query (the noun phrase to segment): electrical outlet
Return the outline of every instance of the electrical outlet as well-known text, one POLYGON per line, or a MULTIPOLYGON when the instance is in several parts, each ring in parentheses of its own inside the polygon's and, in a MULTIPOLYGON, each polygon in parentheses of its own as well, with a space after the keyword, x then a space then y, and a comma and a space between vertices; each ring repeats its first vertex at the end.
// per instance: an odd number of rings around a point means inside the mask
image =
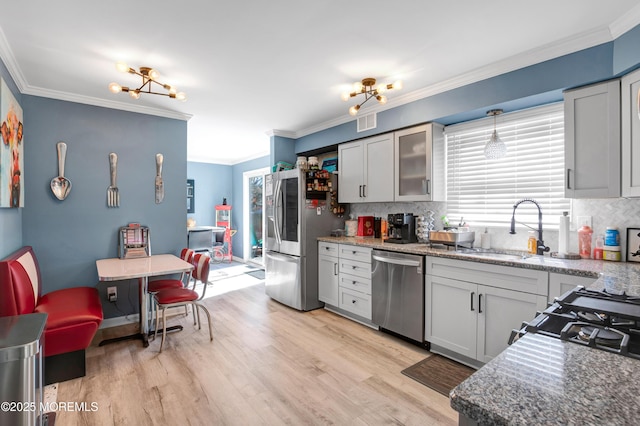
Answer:
POLYGON ((113 286, 107 288, 107 297, 109 302, 116 302, 117 300, 117 287, 113 286))
POLYGON ((588 225, 586 226, 592 227, 592 216, 579 216, 578 215, 577 220, 576 228, 579 228, 583 226, 584 225, 588 225))

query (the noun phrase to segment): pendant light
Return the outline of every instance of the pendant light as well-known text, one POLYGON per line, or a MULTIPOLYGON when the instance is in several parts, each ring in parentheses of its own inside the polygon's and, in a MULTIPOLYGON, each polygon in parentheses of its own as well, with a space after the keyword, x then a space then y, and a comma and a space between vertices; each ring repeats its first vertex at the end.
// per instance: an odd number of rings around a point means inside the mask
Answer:
POLYGON ((494 116, 494 129, 490 139, 486 144, 484 150, 485 158, 490 159, 499 159, 505 156, 507 152, 506 146, 499 136, 496 129, 496 116, 503 113, 503 109, 495 109, 487 112, 488 116, 494 116))

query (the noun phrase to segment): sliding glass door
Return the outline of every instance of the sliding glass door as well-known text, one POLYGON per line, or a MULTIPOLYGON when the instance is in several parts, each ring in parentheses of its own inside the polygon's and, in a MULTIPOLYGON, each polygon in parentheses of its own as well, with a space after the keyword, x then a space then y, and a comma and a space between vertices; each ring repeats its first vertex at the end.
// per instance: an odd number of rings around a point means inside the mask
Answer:
POLYGON ((264 194, 264 176, 269 173, 269 168, 265 168, 243 173, 243 199, 244 210, 243 214, 244 218, 243 223, 243 257, 246 262, 254 263, 260 266, 264 266, 263 259, 263 243, 265 236, 264 194))

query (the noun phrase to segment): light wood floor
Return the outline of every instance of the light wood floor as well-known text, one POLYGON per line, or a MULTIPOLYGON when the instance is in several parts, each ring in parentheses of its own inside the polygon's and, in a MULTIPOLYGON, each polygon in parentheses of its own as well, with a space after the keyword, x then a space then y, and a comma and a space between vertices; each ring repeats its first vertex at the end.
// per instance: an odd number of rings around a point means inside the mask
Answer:
POLYGON ((448 398, 401 374, 401 370, 429 356, 429 352, 322 309, 301 313, 273 301, 265 295, 264 284, 256 285, 208 298, 205 302, 213 317, 214 342, 209 341, 205 323, 200 331, 193 327, 192 318, 173 318, 171 324, 182 322, 185 330, 167 335, 163 352, 158 353, 160 338, 144 349, 139 341, 122 342, 102 347, 96 345, 103 338, 128 333, 127 326, 100 330, 92 346, 87 351, 87 377, 59 383, 57 401, 97 403, 97 411, 71 412, 57 411, 56 425, 268 425, 291 424, 383 425, 392 424, 421 425, 457 424, 457 413, 450 408, 448 398))

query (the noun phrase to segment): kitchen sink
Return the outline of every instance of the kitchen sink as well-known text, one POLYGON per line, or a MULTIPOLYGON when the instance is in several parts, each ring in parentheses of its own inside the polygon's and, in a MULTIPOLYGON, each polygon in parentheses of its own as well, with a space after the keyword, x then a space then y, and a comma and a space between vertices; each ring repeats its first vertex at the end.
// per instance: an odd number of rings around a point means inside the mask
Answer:
POLYGON ((460 251, 460 253, 466 254, 477 257, 481 257, 491 259, 502 260, 521 261, 526 259, 531 255, 516 254, 499 252, 491 250, 484 249, 465 249, 460 251))

